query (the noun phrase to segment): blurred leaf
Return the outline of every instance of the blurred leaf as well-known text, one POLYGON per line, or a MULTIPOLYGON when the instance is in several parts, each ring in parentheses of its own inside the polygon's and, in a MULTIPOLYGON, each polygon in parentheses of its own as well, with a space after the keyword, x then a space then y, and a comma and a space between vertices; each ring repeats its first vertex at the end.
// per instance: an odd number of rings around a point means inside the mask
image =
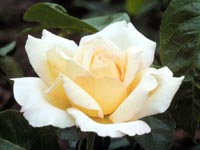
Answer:
POLYGON ((24 148, 20 147, 19 146, 12 143, 8 141, 1 138, 0 139, 0 149, 3 150, 26 150, 24 148))
POLYGON ((159 3, 159 0, 126 0, 126 7, 129 13, 133 15, 138 15, 140 14, 148 11, 154 7, 159 3))
POLYGON ((72 128, 67 128, 63 129, 57 128, 55 130, 57 135, 59 139, 67 142, 67 148, 70 150, 75 149, 77 143, 79 139, 79 137, 78 132, 76 127, 70 127, 72 128))
POLYGON ((0 113, 0 139, 1 137, 4 141, 7 140, 12 143, 19 146, 23 147, 25 149, 34 150, 38 150, 45 149, 52 150, 59 149, 56 137, 50 127, 36 128, 32 128, 32 127, 28 125, 28 123, 24 118, 21 113, 14 111, 10 111, 12 110, 8 111, 4 111, 0 113))
POLYGON ((178 124, 181 127, 188 131, 191 135, 195 134, 196 127, 198 126, 200 117, 200 44, 199 46, 200 40, 200 0, 173 0, 170 4, 166 11, 162 21, 160 35, 160 51, 161 61, 163 65, 167 65, 175 74, 177 76, 185 75, 187 82, 184 83, 184 91, 180 92, 184 95, 179 95, 179 98, 176 99, 174 106, 175 106, 172 110, 178 124))
POLYGON ((6 56, 7 54, 8 53, 12 51, 15 47, 16 45, 16 41, 14 41, 5 46, 0 48, 0 56, 6 56))
POLYGON ((11 57, 7 56, 3 57, 0 57, 0 74, 1 72, 0 76, 4 76, 5 80, 7 77, 7 81, 10 78, 16 77, 20 77, 23 76, 22 70, 18 63, 11 57))
POLYGON ((80 134, 83 134, 78 137, 80 137, 77 143, 76 148, 78 150, 107 150, 109 146, 110 142, 110 138, 108 137, 101 137, 96 134, 97 133, 89 132, 84 132, 80 134))
POLYGON ((83 21, 89 24, 99 30, 103 29, 105 27, 110 24, 118 21, 122 21, 124 20, 128 22, 130 22, 130 20, 129 16, 125 13, 120 13, 112 15, 97 17, 85 19, 83 21))
POLYGON ((29 8, 25 13, 24 16, 24 20, 27 21, 32 22, 36 22, 40 24, 39 28, 37 29, 50 28, 57 28, 65 30, 71 30, 88 32, 93 33, 97 31, 97 29, 84 22, 77 18, 71 16, 67 14, 65 9, 61 6, 56 4, 50 3, 37 3, 29 8))
POLYGON ((151 128, 151 133, 139 136, 135 136, 136 141, 138 141, 141 146, 144 147, 145 150, 160 150, 161 146, 162 148, 162 150, 168 150, 172 142, 174 136, 175 123, 173 119, 168 115, 167 114, 163 114, 161 115, 154 116, 150 117, 147 117, 143 119, 151 128))
POLYGON ((115 138, 111 139, 111 144, 110 142, 109 150, 121 149, 119 148, 124 147, 125 147, 130 145, 129 140, 128 142, 127 138, 123 137, 121 138, 115 138))

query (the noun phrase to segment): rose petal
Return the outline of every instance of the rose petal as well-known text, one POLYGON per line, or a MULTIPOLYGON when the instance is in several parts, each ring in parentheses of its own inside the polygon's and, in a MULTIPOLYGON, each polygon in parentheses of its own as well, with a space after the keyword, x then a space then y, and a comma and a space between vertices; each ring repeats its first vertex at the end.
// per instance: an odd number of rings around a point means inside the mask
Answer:
POLYGON ((77 128, 78 127, 80 127, 81 131, 86 132, 94 132, 98 134, 100 136, 104 137, 108 136, 114 138, 121 137, 126 135, 133 136, 137 134, 138 135, 140 135, 148 133, 151 131, 150 127, 143 121, 139 120, 130 122, 113 124, 104 124, 98 123, 94 121, 79 110, 72 108, 68 108, 67 111, 75 120, 77 128))
POLYGON ((103 111, 104 115, 106 115, 111 113, 120 105, 122 101, 126 98, 127 94, 126 86, 125 86, 118 80, 112 78, 108 78, 106 77, 98 79, 90 77, 80 77, 75 80, 75 82, 78 84, 94 98, 100 106, 103 111))
POLYGON ((89 76, 90 73, 84 68, 72 59, 67 56, 58 48, 52 48, 54 49, 50 49, 47 53, 47 59, 50 66, 54 72, 55 76, 56 76, 61 73, 65 75, 71 79, 73 80, 74 79, 77 77, 82 76, 89 76))
POLYGON ((113 42, 108 40, 103 37, 98 37, 98 36, 88 40, 86 41, 88 42, 80 43, 79 49, 75 56, 74 55, 75 59, 76 60, 82 64, 87 68, 89 68, 94 55, 99 52, 105 53, 110 55, 113 56, 118 56, 122 55, 121 52, 121 51, 113 42))
POLYGON ((124 22, 126 21, 120 21, 122 22, 117 22, 113 23, 106 27, 102 30, 96 33, 91 35, 85 36, 81 39, 80 44, 81 45, 89 40, 90 40, 96 37, 101 37, 101 36, 110 40, 116 44, 120 49, 125 51, 126 50, 130 47, 132 46, 136 46, 141 47, 141 48, 143 51, 141 55, 143 62, 142 60, 141 67, 144 68, 145 68, 151 65, 153 61, 156 44, 156 43, 150 40, 144 36, 144 35, 137 31, 135 27, 130 23, 124 22))
POLYGON ((27 77, 29 78, 20 78, 14 79, 14 96, 17 102, 22 106, 21 111, 23 112, 24 116, 33 127, 39 127, 51 125, 62 128, 74 126, 74 122, 73 118, 64 111, 54 106, 49 103, 48 102, 47 98, 44 92, 47 88, 45 84, 43 83, 41 79, 32 77, 27 77))
POLYGON ((46 30, 43 30, 42 35, 42 40, 48 41, 52 46, 54 46, 58 47, 58 48, 63 50, 63 51, 67 56, 72 57, 76 51, 77 51, 78 47, 74 41, 66 39, 62 37, 55 35, 52 33, 46 30))
POLYGON ((53 105, 61 109, 66 110, 66 108, 70 107, 69 100, 67 96, 66 95, 63 85, 63 79, 62 75, 59 75, 57 78, 52 84, 45 92, 49 97, 48 102, 49 102, 53 105))
POLYGON ((103 113, 102 110, 99 105, 87 92, 74 82, 67 77, 65 76, 63 76, 63 78, 64 84, 63 84, 66 94, 69 99, 72 106, 79 109, 84 112, 88 115, 94 117, 103 117, 103 113))
POLYGON ((47 64, 46 52, 54 47, 59 47, 63 52, 63 53, 71 55, 76 51, 77 47, 77 46, 74 42, 57 36, 51 33, 46 30, 43 30, 43 32, 42 39, 35 38, 29 35, 25 46, 26 51, 29 58, 29 60, 36 73, 40 76, 41 79, 45 81, 45 83, 50 84, 54 81, 55 77, 49 67, 48 62, 47 64))
POLYGON ((31 64, 35 71, 45 83, 49 84, 53 82, 54 78, 52 73, 46 60, 46 51, 48 51, 51 47, 51 43, 50 45, 48 41, 43 41, 39 39, 33 37, 29 35, 25 46, 26 51, 29 58, 29 60, 31 64))
POLYGON ((136 47, 130 47, 125 53, 127 59, 127 63, 126 70, 123 82, 126 86, 130 86, 129 85, 133 80, 135 78, 135 74, 139 71, 140 68, 139 67, 141 61, 140 57, 141 53, 142 52, 140 48, 136 47))
POLYGON ((142 109, 148 97, 148 94, 157 87, 158 84, 154 76, 150 74, 144 74, 136 87, 132 92, 120 105, 115 111, 114 113, 109 116, 109 119, 113 121, 114 122, 123 122, 133 120, 134 116, 142 109))
POLYGON ((146 102, 143 108, 135 117, 136 117, 135 119, 141 118, 147 116, 156 114, 161 113, 167 110, 174 96, 181 84, 184 78, 183 76, 178 78, 171 76, 173 75, 171 71, 170 71, 168 67, 164 67, 162 68, 157 70, 157 73, 158 71, 160 75, 157 78, 159 84, 157 88, 153 92, 146 102))
POLYGON ((120 74, 116 66, 112 61, 111 63, 109 63, 105 64, 100 67, 95 67, 95 64, 93 69, 92 67, 91 70, 90 70, 93 76, 97 78, 108 77, 116 79, 120 79, 120 74))

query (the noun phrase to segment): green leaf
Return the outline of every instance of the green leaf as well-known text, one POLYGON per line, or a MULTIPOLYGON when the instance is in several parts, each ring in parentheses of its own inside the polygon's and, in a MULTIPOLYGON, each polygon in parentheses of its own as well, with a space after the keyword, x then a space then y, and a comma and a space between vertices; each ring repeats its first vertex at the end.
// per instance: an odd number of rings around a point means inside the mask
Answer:
POLYGON ((97 135, 98 134, 92 132, 88 132, 87 136, 85 138, 83 137, 79 140, 81 141, 79 145, 78 146, 80 150, 84 149, 87 150, 107 150, 109 146, 110 142, 110 138, 108 137, 101 137, 97 135))
POLYGON ((200 0, 173 0, 170 4, 166 11, 161 24, 160 37, 160 51, 161 61, 163 65, 167 65, 175 74, 177 76, 186 75, 187 84, 186 81, 183 86, 185 91, 180 92, 184 95, 179 95, 179 98, 176 99, 174 106, 175 106, 172 110, 178 124, 178 125, 186 130, 192 135, 194 135, 197 125, 198 127, 200 116, 200 44, 199 46, 200 40, 200 0), (190 92, 186 92, 186 90, 190 90, 190 92), (185 114, 181 116, 180 114, 185 114), (187 113, 184 112, 187 110, 187 113))
POLYGON ((19 65, 12 57, 6 56, 4 57, 0 57, 0 72, 1 72, 0 76, 2 76, 3 75, 5 79, 9 80, 11 78, 15 77, 19 77, 23 76, 22 69, 19 65))
POLYGON ((45 28, 58 28, 64 30, 69 30, 82 31, 86 32, 93 33, 97 31, 97 29, 86 23, 77 18, 71 16, 67 14, 65 9, 61 6, 57 4, 51 3, 37 3, 29 8, 25 13, 23 18, 24 18, 25 21, 34 22, 36 22, 40 24, 39 28, 36 29, 39 30, 45 28))
POLYGON ((144 13, 148 11, 154 7, 159 3, 159 0, 126 0, 126 7, 129 13, 133 15, 138 15, 144 13))
POLYGON ((0 56, 5 56, 14 49, 16 45, 16 41, 14 41, 5 46, 0 48, 0 56))
POLYGON ((75 149, 76 147, 77 141, 78 143, 79 137, 78 132, 76 127, 73 127, 69 128, 62 129, 58 128, 55 128, 56 133, 59 139, 65 141, 67 143, 66 148, 72 150, 70 149, 75 149))
POLYGON ((53 131, 50 127, 36 128, 32 128, 32 127, 28 125, 28 123, 21 114, 21 113, 14 111, 10 111, 5 111, 0 113, 0 138, 4 140, 5 141, 6 140, 16 145, 24 148, 25 149, 34 150, 38 150, 45 149, 52 150, 59 149, 56 137, 53 132, 53 131))
POLYGON ((147 117, 143 119, 151 128, 151 133, 139 136, 135 136, 136 141, 138 141, 141 146, 144 147, 145 150, 160 150, 161 146, 162 148, 162 150, 168 150, 172 142, 174 136, 175 123, 173 119, 168 115, 167 114, 163 114, 161 115, 154 116, 150 117, 147 117))
POLYGON ((131 144, 130 143, 126 137, 121 137, 123 138, 112 138, 109 146, 109 150, 113 150, 122 148, 123 147, 127 147, 131 144))
POLYGON ((3 150, 26 150, 24 148, 20 147, 19 146, 12 143, 8 141, 1 138, 0 139, 0 149, 3 150))
POLYGON ((33 28, 28 28, 23 31, 25 33, 29 32, 33 32, 41 30, 45 28, 47 29, 50 28, 56 28, 61 29, 65 31, 72 31, 87 32, 92 33, 96 32, 101 29, 113 22, 125 20, 129 23, 130 19, 129 16, 125 13, 120 13, 112 15, 96 17, 82 20, 74 17, 67 14, 66 10, 61 6, 57 4, 49 3, 39 3, 34 5, 27 10, 24 15, 24 20, 30 22, 35 22, 39 23, 39 25, 33 28))
POLYGON ((89 24, 99 30, 103 29, 105 27, 110 24, 118 21, 122 21, 124 20, 128 22, 130 22, 130 20, 129 16, 125 13, 117 13, 117 14, 105 16, 91 18, 85 19, 83 21, 89 24))

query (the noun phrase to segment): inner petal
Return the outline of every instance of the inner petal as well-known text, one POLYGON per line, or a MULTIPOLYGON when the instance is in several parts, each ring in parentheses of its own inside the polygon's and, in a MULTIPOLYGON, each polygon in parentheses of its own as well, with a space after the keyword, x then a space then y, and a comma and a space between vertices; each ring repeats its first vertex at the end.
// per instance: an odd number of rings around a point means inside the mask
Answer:
POLYGON ((72 59, 66 56, 62 51, 62 50, 55 47, 56 48, 50 49, 47 53, 47 58, 49 66, 54 70, 54 76, 56 76, 56 77, 61 73, 65 75, 71 79, 73 80, 74 79, 78 76, 89 75, 89 71, 88 73, 83 67, 78 64, 72 59))
POLYGON ((45 91, 48 101, 48 102, 57 107, 61 109, 66 110, 66 108, 70 107, 69 101, 65 93, 63 85, 63 81, 61 75, 59 75, 52 85, 45 91))
POLYGON ((100 106, 103 111, 104 115, 110 114, 120 105, 127 95, 126 87, 118 80, 106 77, 98 79, 90 77, 79 77, 75 79, 75 82, 79 85, 91 95, 97 102, 100 106))
POLYGON ((71 80, 67 77, 63 75, 64 84, 63 84, 65 91, 66 94, 69 99, 69 103, 74 107, 80 110, 85 113, 89 116, 94 117, 98 117, 103 118, 103 113, 101 108, 97 102, 96 102, 94 98, 89 95, 86 91, 73 81, 71 80))
POLYGON ((113 62, 109 62, 111 63, 104 64, 98 67, 94 67, 90 69, 91 74, 97 78, 108 77, 119 79, 120 79, 120 74, 117 68, 113 62))

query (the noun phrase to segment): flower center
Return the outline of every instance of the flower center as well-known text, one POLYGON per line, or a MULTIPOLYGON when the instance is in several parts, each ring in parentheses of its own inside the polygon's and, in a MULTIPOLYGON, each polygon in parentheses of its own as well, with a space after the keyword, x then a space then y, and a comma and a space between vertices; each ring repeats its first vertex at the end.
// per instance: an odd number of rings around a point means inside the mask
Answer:
POLYGON ((95 54, 94 54, 91 60, 90 67, 90 72, 97 78, 107 77, 116 78, 122 81, 124 77, 124 70, 121 64, 120 58, 110 53, 106 53, 100 52, 95 54))

